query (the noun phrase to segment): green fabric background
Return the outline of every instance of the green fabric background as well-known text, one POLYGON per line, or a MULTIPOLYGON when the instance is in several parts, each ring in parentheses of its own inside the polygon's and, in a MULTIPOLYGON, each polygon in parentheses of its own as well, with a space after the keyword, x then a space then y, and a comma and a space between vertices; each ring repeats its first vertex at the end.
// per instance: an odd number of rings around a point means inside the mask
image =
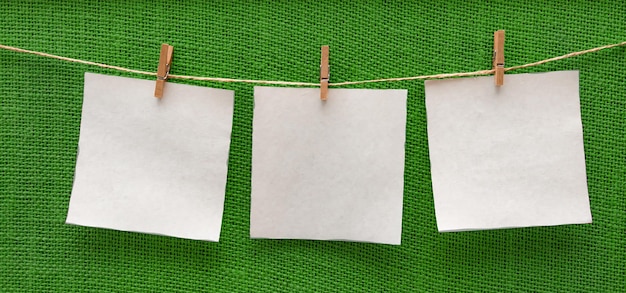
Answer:
MULTIPOLYGON (((580 70, 580 93, 590 199, 594 224, 441 234, 437 232, 430 178, 423 81, 367 84, 357 88, 394 88, 409 89, 402 246, 355 243, 291 240, 249 240, 249 221, 253 85, 171 81, 236 90, 235 110, 221 242, 215 243, 64 225, 71 190, 79 133, 84 71, 142 78, 146 77, 0 50, 0 291, 233 291, 503 291, 626 292, 626 143, 625 139, 626 97, 626 48, 617 48, 515 72, 580 70)), ((490 69, 494 30, 506 29, 506 63, 511 66, 626 40, 626 4, 622 1, 488 1, 452 1, 431 3, 342 1, 295 1, 269 3, 252 1, 214 2, 97 1, 62 3, 4 1, 0 6, 0 43, 70 57, 155 72, 161 43, 168 42, 175 47, 172 74, 312 82, 318 81, 320 44, 331 45, 331 82, 490 69)))

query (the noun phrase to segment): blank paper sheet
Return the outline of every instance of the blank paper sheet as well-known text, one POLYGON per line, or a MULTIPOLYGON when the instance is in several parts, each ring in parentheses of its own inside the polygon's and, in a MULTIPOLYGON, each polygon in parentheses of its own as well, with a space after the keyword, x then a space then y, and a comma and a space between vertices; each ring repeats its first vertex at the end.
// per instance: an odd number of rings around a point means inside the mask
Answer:
POLYGON ((218 241, 221 228, 233 112, 234 91, 170 83, 166 84, 163 99, 153 98, 155 81, 86 73, 80 136, 74 183, 67 219, 69 224, 164 235, 182 238, 212 241, 218 241))
POLYGON ((255 103, 253 127, 251 222, 251 238, 340 240, 395 244, 401 244, 406 107, 407 90, 330 89, 327 101, 320 101, 320 89, 293 88, 255 87, 255 103))
POLYGON ((425 81, 429 147, 436 218, 439 231, 456 231, 588 223, 592 221, 587 187, 579 93, 579 76, 577 71, 562 71, 546 73, 506 75, 504 86, 496 87, 492 76, 441 80, 425 81))

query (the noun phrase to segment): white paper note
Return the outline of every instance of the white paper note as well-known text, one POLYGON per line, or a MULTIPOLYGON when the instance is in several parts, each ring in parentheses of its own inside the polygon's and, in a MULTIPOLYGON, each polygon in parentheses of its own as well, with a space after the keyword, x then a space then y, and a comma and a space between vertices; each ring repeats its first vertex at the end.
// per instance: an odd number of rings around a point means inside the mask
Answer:
POLYGON ((251 238, 339 240, 400 244, 401 239, 406 103, 407 90, 330 89, 327 102, 321 101, 319 89, 255 87, 255 103, 253 133, 251 219, 251 238))
POLYGON ((213 241, 218 241, 221 227, 232 121, 234 95, 232 91, 170 83, 166 84, 163 99, 153 98, 155 81, 145 80, 86 73, 82 119, 74 184, 66 223, 79 225, 172 236, 182 238, 213 241))
POLYGON ((429 146, 436 217, 439 232, 585 223, 592 221, 588 197, 579 95, 578 74, 576 70, 536 74, 510 74, 505 76, 505 83, 500 88, 494 85, 493 77, 484 77, 425 81, 429 146))

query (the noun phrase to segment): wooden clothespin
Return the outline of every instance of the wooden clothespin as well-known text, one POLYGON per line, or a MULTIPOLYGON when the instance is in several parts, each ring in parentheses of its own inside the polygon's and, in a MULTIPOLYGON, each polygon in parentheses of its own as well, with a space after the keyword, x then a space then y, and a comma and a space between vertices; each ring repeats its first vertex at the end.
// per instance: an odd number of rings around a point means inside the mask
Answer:
POLYGON ((166 44, 162 44, 161 49, 158 68, 157 73, 157 77, 154 96, 157 98, 162 98, 165 82, 167 80, 169 73, 172 61, 173 53, 173 46, 166 44))
POLYGON ((495 85, 499 86, 503 85, 504 79, 504 61, 505 63, 504 54, 505 30, 499 30, 494 33, 494 48, 493 63, 493 67, 495 71, 495 85))
POLYGON ((329 70, 329 46, 326 45, 321 47, 321 54, 320 77, 320 96, 323 101, 327 100, 328 93, 329 75, 330 75, 329 70))

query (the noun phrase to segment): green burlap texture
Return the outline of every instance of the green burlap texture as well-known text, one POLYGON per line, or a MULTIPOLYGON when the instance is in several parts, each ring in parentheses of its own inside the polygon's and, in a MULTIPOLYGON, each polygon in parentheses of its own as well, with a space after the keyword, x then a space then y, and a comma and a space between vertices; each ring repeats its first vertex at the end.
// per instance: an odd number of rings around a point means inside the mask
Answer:
MULTIPOLYGON (((0 51, 0 176, 0 291, 215 291, 453 291, 504 291, 626 292, 626 147, 624 121, 626 117, 626 48, 616 48, 513 73, 580 69, 580 92, 589 192, 594 224, 438 234, 431 187, 423 81, 369 84, 353 88, 392 88, 409 89, 402 245, 292 240, 249 240, 250 183, 253 86, 245 84, 170 81, 236 90, 235 110, 221 242, 214 243, 66 225, 65 219, 72 186, 80 124, 84 71, 150 79, 140 76, 7 51, 0 51)), ((626 40, 626 2, 575 1, 559 3, 555 1, 456 1, 430 3, 342 1, 213 2, 139 1, 94 1, 62 3, 5 1, 0 7, 0 43, 49 53, 147 71, 156 71, 161 42, 175 46, 173 74, 313 82, 319 79, 320 44, 331 45, 331 78, 332 82, 490 69, 494 30, 506 29, 506 66, 519 65, 571 52, 626 40)))

